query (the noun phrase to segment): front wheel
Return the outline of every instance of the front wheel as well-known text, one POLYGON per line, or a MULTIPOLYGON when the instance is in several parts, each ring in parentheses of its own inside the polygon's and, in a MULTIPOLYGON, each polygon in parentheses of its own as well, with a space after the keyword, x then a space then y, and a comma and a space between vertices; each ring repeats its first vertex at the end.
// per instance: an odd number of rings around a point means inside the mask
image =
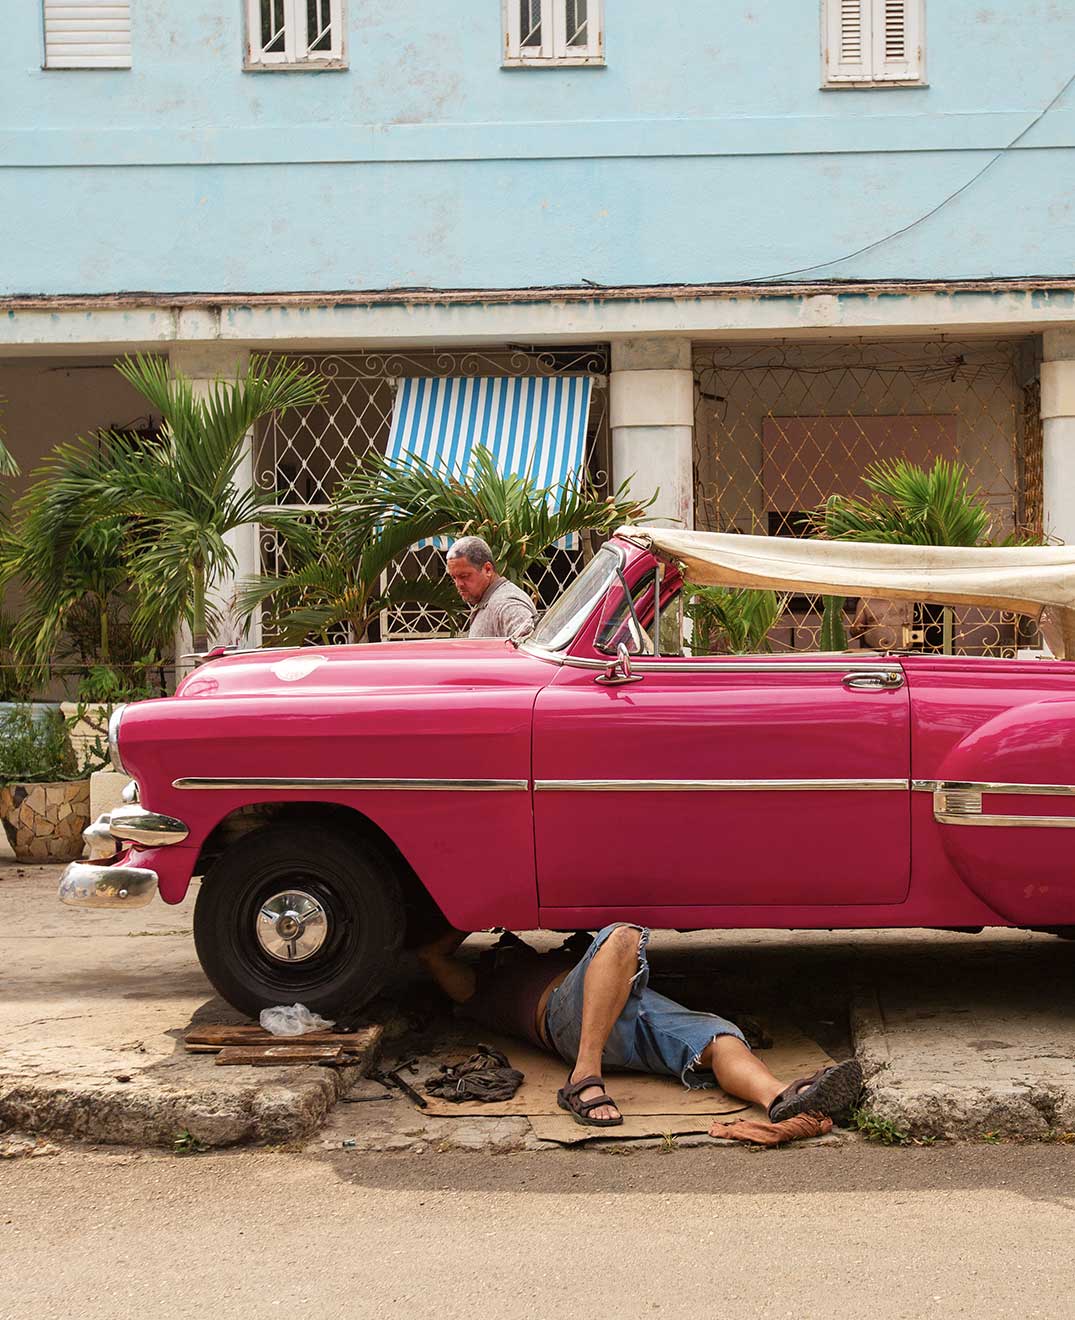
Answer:
POLYGON ((298 1003, 328 1018, 357 1009, 381 989, 401 946, 404 929, 404 909, 398 881, 387 864, 358 837, 321 828, 283 823, 264 827, 240 839, 217 860, 202 881, 193 920, 195 946, 204 971, 218 993, 233 1006, 254 1017, 265 1007, 298 1003))

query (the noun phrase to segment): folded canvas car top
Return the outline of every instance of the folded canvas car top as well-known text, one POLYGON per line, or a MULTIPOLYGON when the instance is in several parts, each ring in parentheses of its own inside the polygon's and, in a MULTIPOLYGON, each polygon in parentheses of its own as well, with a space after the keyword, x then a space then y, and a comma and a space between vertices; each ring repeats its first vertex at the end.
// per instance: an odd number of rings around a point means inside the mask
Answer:
POLYGON ((616 533, 680 563, 688 580, 697 584, 807 591, 819 594, 904 599, 946 605, 978 605, 1041 618, 1048 642, 1057 658, 1075 658, 1075 546, 979 548, 882 544, 697 532, 627 526, 616 533))

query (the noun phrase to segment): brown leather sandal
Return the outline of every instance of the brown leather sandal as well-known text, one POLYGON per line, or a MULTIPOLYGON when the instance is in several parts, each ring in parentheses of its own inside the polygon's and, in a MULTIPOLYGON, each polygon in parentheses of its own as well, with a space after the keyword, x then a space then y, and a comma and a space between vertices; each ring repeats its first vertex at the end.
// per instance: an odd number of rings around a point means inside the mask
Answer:
POLYGON ((557 1100, 559 1107, 569 1112, 576 1123, 600 1128, 618 1126, 623 1123, 623 1114, 618 1112, 616 1117, 599 1119, 591 1117, 591 1111, 606 1104, 619 1109, 609 1095, 603 1093, 594 1099, 585 1101, 580 1098, 582 1091, 592 1087, 604 1088, 603 1078, 596 1076, 587 1077, 575 1083, 570 1083, 570 1075, 567 1084, 557 1092, 557 1100))
POLYGON ((863 1083, 862 1067, 857 1060, 851 1059, 838 1064, 821 1069, 809 1078, 798 1079, 785 1088, 770 1104, 768 1114, 771 1122, 777 1123, 804 1113, 833 1117, 840 1115, 850 1108, 859 1098, 863 1083))

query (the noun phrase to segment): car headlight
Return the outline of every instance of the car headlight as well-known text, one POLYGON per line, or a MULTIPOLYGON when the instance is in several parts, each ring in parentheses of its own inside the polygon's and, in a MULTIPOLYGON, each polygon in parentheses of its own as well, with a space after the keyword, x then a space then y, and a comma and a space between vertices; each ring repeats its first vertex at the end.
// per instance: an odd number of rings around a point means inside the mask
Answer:
POLYGON ((119 732, 122 716, 126 708, 126 704, 120 704, 114 708, 109 718, 108 727, 108 744, 111 762, 114 770, 120 773, 129 774, 122 762, 119 749, 119 732))

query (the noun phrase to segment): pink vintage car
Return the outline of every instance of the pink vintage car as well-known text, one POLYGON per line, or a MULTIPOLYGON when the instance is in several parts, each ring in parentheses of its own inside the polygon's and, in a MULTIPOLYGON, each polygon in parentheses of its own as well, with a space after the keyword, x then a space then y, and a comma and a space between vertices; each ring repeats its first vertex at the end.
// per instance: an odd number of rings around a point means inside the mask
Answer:
POLYGON ((181 901, 193 877, 203 876, 193 917, 196 947, 206 973, 223 998, 246 1012, 297 1000, 328 1015, 358 1006, 378 990, 407 940, 437 909, 457 929, 594 929, 617 919, 676 929, 752 927, 1024 927, 1062 931, 1075 925, 1075 668, 1061 659, 1006 660, 873 652, 691 656, 681 628, 684 569, 694 580, 778 584, 979 602, 987 579, 1007 607, 1052 605, 1066 623, 1072 577, 1071 551, 929 551, 877 546, 819 550, 766 538, 627 532, 604 546, 524 641, 393 643, 221 654, 184 680, 175 696, 117 709, 110 728, 114 763, 132 776, 125 805, 90 827, 91 860, 70 865, 60 885, 65 903, 93 907, 181 901), (765 563, 743 566, 752 542, 765 563))

